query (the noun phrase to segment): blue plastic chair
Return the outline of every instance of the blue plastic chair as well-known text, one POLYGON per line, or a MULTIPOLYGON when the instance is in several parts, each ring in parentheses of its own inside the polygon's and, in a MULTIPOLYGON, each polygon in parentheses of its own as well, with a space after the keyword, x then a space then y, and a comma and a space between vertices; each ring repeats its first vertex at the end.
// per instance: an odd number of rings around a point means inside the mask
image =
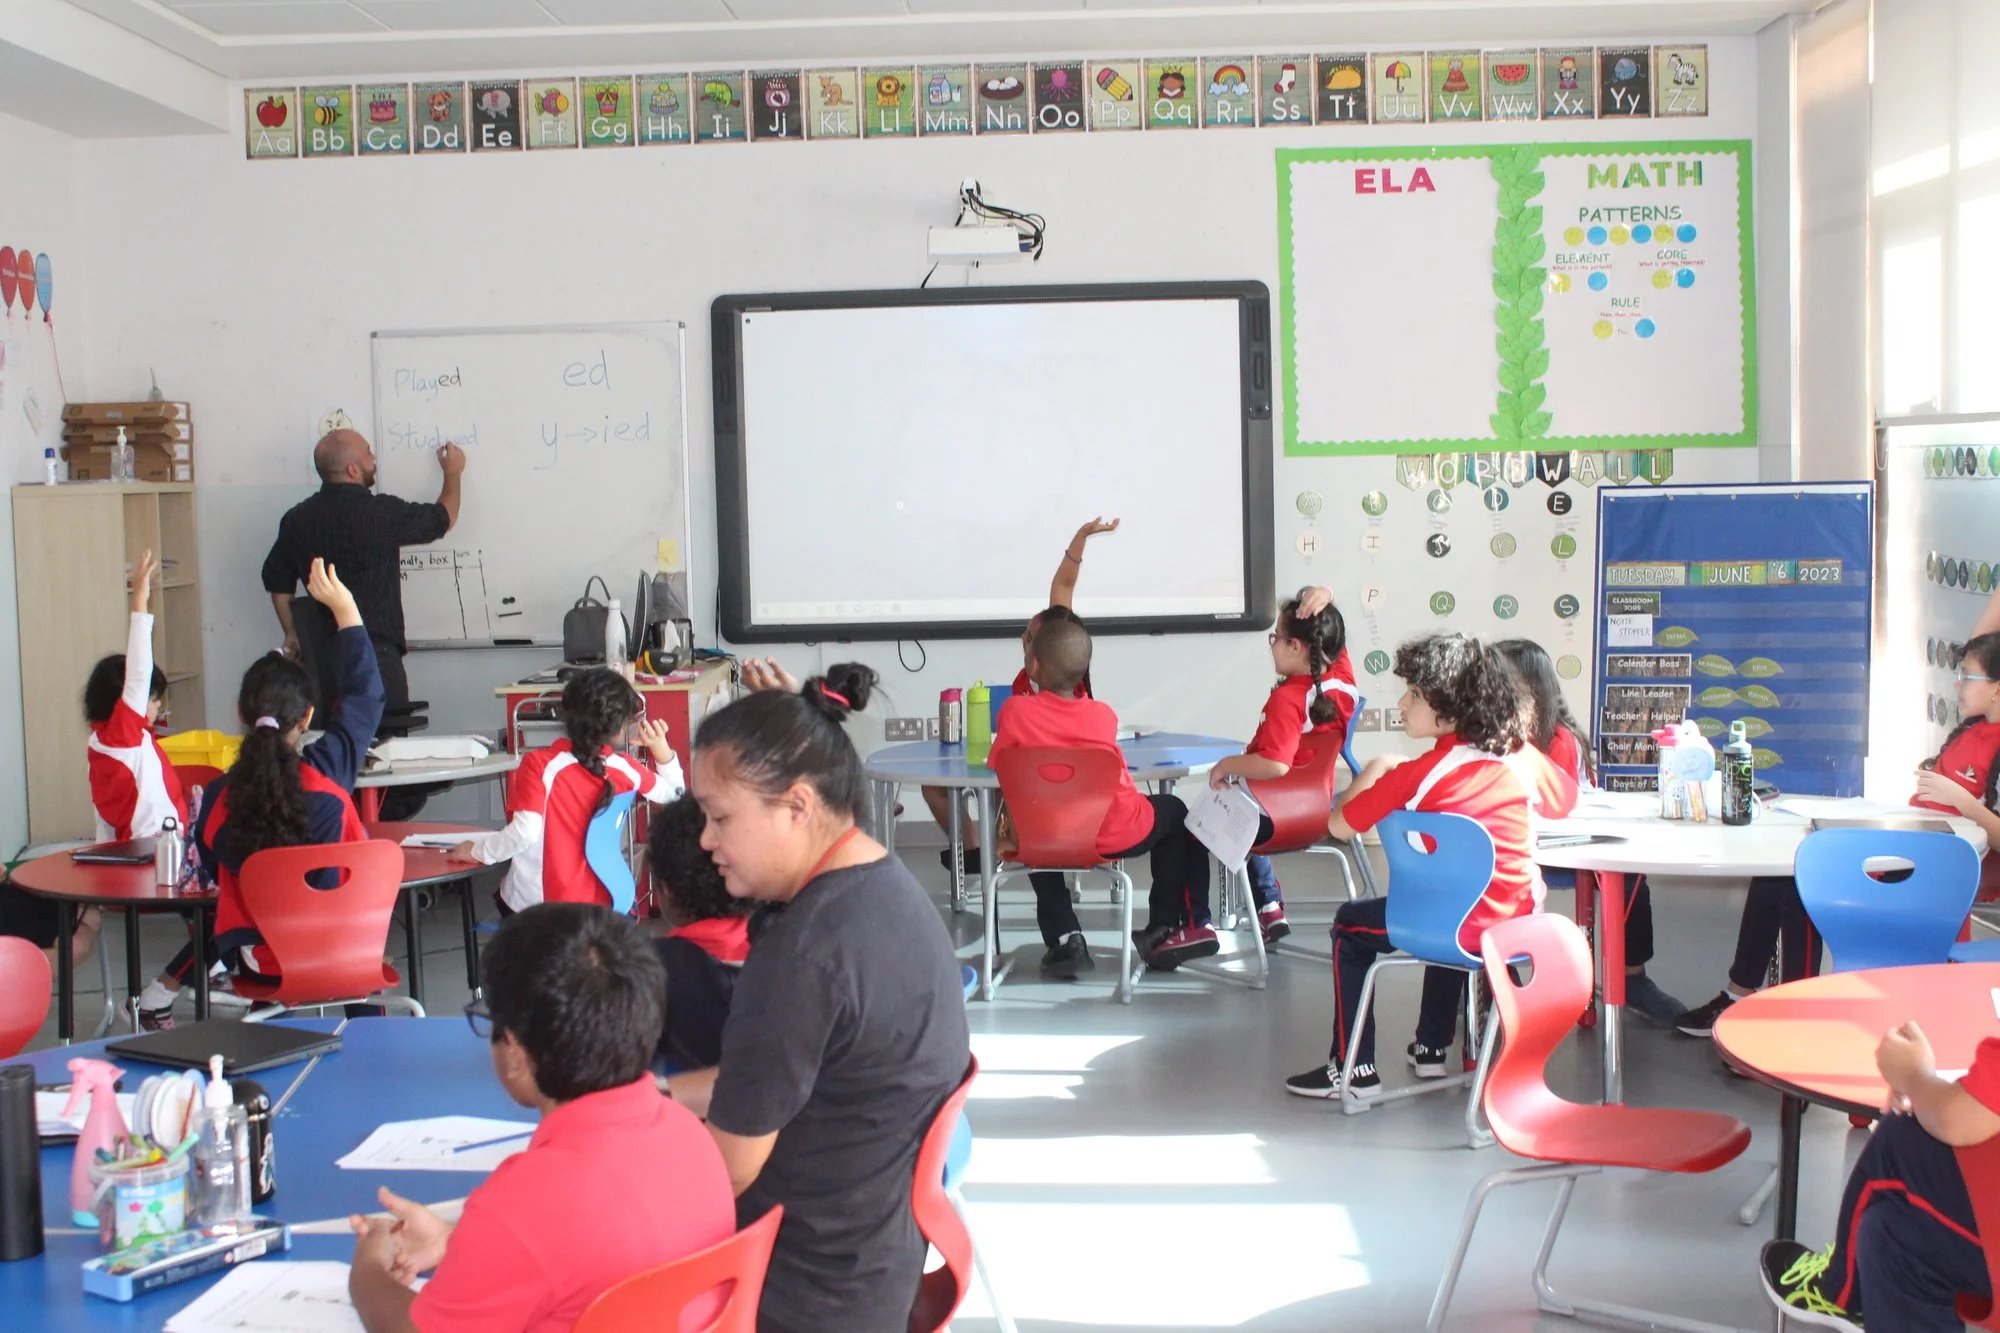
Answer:
POLYGON ((1465 1120, 1468 1143, 1475 1148, 1489 1145, 1494 1138, 1479 1122, 1481 1093, 1498 1028, 1490 1022, 1483 1038, 1477 1033, 1477 986, 1484 962, 1460 946, 1458 933, 1491 882, 1496 859, 1492 838, 1478 822, 1466 816, 1446 813, 1397 811, 1377 825, 1389 868, 1386 919, 1387 937, 1398 953, 1377 958, 1367 972, 1342 1068, 1353 1069, 1380 975, 1393 966, 1440 966, 1466 971, 1466 1041, 1478 1041, 1480 1053, 1474 1069, 1403 1088, 1387 1089, 1365 1102, 1343 1085, 1341 1104, 1346 1114, 1360 1114, 1376 1103, 1471 1085, 1465 1120))
POLYGON ((1795 876, 1803 905, 1831 952, 1834 971, 1942 963, 1951 959, 1958 934, 1971 907, 1979 879, 1979 857, 1968 842, 1951 833, 1836 828, 1810 832, 1801 842, 1795 857, 1795 876), (1889 882, 1870 877, 1867 864, 1886 858, 1909 864, 1908 877, 1889 882))
POLYGON ((586 831, 584 843, 585 862, 609 894, 613 910, 622 915, 630 913, 635 900, 636 884, 624 847, 624 829, 637 793, 627 791, 615 794, 605 808, 594 815, 586 831))

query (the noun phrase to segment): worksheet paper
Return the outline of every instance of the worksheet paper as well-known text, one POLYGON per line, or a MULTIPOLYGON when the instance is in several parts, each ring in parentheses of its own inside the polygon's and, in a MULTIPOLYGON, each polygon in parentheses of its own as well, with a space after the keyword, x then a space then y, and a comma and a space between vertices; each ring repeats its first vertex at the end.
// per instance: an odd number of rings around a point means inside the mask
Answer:
POLYGON ((343 1169, 373 1171, 456 1171, 489 1172, 506 1158, 527 1148, 535 1124, 465 1116, 449 1116, 383 1124, 335 1164, 343 1169), (462 1153, 456 1149, 502 1138, 506 1141, 462 1153))
POLYGON ((400 845, 406 848, 448 850, 467 840, 471 835, 461 833, 428 833, 407 835, 401 841, 400 845))
POLYGON ((1205 786, 1190 806, 1185 826, 1215 857, 1219 864, 1234 872, 1244 866, 1249 850, 1255 843, 1262 809, 1247 788, 1232 782, 1220 788, 1205 786))
MULTIPOLYGON (((43 1137, 75 1135, 80 1133, 88 1115, 89 1099, 84 1101, 74 1116, 65 1118, 63 1112, 70 1094, 66 1092, 49 1092, 37 1090, 36 1095, 36 1112, 39 1135, 43 1137)), ((129 1125, 133 1116, 136 1094, 118 1093, 114 1096, 121 1116, 129 1125)))
POLYGON ((348 1297, 349 1264, 336 1261, 292 1261, 266 1260, 236 1265, 214 1286, 164 1322, 167 1333, 364 1333, 362 1324, 348 1297))

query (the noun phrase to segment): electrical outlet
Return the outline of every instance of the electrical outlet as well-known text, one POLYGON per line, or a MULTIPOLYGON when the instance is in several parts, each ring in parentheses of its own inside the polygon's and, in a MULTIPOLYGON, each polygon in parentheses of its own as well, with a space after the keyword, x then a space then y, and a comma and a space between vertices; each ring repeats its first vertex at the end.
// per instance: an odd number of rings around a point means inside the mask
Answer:
POLYGON ((888 742, 909 741, 919 741, 925 738, 925 719, 918 717, 890 717, 885 720, 885 737, 888 742))
POLYGON ((925 739, 936 741, 941 738, 939 720, 936 716, 928 716, 924 718, 925 739))

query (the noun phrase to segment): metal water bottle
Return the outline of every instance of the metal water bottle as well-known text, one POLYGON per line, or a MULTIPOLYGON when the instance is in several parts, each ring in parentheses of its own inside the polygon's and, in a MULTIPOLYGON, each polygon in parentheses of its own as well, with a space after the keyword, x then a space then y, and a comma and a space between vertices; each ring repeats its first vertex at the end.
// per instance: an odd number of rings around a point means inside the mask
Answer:
POLYGON ((945 745, 955 745, 964 741, 964 721, 963 692, 960 688, 954 687, 941 691, 939 707, 939 740, 945 745))
POLYGON ((162 886, 177 887, 186 874, 186 848, 184 836, 174 816, 166 816, 155 839, 155 857, 156 883, 162 886))
POLYGON ((1753 750, 1747 738, 1745 723, 1738 719, 1730 724, 1729 740, 1722 752, 1722 822, 1727 825, 1746 825, 1753 821, 1754 810, 1753 788, 1755 763, 1753 750))

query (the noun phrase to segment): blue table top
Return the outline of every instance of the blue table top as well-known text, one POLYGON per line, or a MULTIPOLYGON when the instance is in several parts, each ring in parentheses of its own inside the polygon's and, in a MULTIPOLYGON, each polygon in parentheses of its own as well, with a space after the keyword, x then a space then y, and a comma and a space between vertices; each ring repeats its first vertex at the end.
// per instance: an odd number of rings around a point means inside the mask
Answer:
MULTIPOLYGON (((872 751, 863 762, 868 778, 879 781, 965 787, 998 786, 998 776, 985 766, 968 764, 964 745, 924 741, 885 746, 872 751)), ((1207 769, 1226 756, 1243 752, 1243 743, 1231 738, 1172 732, 1157 732, 1120 742, 1135 780, 1150 781, 1179 777, 1207 769)))
MULTIPOLYGON (((489 1043, 473 1035, 463 1018, 359 1018, 346 1025, 342 1049, 321 1059, 275 1122, 278 1190, 257 1212, 295 1224, 378 1210, 377 1185, 423 1202, 462 1198, 485 1178, 476 1172, 354 1172, 333 1165, 382 1122, 457 1114, 533 1123, 534 1116, 508 1099, 491 1071, 489 1043)), ((49 1331, 155 1329, 223 1275, 185 1282, 123 1304, 82 1294, 79 1264, 101 1253, 95 1235, 49 1235, 43 1256, 0 1266, 0 1325, 49 1331)), ((42 1151, 44 1210, 49 1227, 69 1227, 68 1196, 73 1147, 66 1145, 42 1151)), ((27 1063, 35 1069, 38 1083, 67 1082, 70 1057, 101 1054, 104 1041, 42 1051, 3 1063, 27 1063)), ((290 1258, 348 1260, 353 1252, 350 1235, 296 1236, 290 1258)), ((302 1063, 252 1074, 276 1101, 305 1067, 302 1063)), ((127 1092, 150 1074, 170 1071, 140 1062, 121 1061, 127 1092)), ((330 1031, 338 1020, 286 1020, 303 1028, 330 1031)))

